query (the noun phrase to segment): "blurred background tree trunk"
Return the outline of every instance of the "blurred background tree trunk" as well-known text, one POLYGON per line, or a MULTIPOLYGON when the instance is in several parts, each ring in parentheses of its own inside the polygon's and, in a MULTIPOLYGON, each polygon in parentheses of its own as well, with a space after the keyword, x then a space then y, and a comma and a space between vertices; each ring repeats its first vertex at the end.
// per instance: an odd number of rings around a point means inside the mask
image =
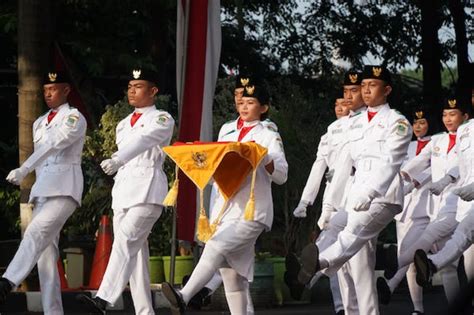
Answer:
MULTIPOLYGON (((49 58, 49 49, 51 41, 52 31, 52 6, 50 0, 18 0, 18 121, 19 161, 20 165, 30 156, 33 150, 32 131, 32 124, 42 111, 42 104, 43 100, 42 91, 42 75, 46 69, 49 58)), ((31 218, 32 205, 28 204, 28 200, 31 188, 34 181, 34 176, 32 172, 22 183, 20 187, 20 209, 21 225, 22 235, 31 218)))

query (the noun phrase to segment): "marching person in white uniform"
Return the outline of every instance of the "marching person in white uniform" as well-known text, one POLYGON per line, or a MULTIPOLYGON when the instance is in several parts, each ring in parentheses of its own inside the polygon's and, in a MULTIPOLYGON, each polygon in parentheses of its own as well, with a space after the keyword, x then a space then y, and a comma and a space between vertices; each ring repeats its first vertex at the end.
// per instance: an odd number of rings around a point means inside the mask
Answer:
MULTIPOLYGON (((190 300, 189 305, 195 304, 193 305, 201 306, 206 298, 213 294, 222 284, 222 278, 218 270, 209 282, 190 300)), ((244 87, 256 80, 245 74, 243 74, 236 76, 234 91, 234 103, 237 114, 239 106, 243 104, 244 87)), ((218 135, 217 141, 222 141, 223 137, 233 132, 240 131, 244 124, 244 122, 240 116, 236 119, 228 122, 221 126, 218 135)), ((247 315, 254 315, 254 308, 249 289, 247 286, 247 315)), ((261 121, 262 125, 276 132, 278 131, 277 126, 267 118, 263 121, 261 121)), ((217 187, 213 186, 210 199, 214 200, 215 196, 218 192, 217 187)), ((214 210, 219 211, 214 208, 214 210)))
MULTIPOLYGON (((306 184, 303 190, 300 202, 293 212, 293 215, 298 218, 305 218, 307 214, 307 206, 313 204, 319 191, 320 185, 326 170, 328 170, 326 174, 326 191, 330 183, 331 175, 334 171, 335 166, 333 163, 336 159, 340 146, 343 141, 343 130, 346 123, 339 120, 343 117, 346 117, 349 113, 349 109, 346 105, 344 98, 337 98, 334 105, 334 110, 337 120, 328 127, 328 132, 321 136, 317 152, 316 159, 314 162, 306 184)), ((329 278, 334 307, 336 314, 342 314, 344 310, 343 303, 339 286, 339 282, 336 275, 329 278)), ((322 209, 320 217, 317 223, 320 229, 324 230, 332 216, 336 213, 332 209, 328 209, 323 197, 322 209)), ((291 272, 284 277, 290 288, 295 287, 296 277, 292 276, 291 272)))
MULTIPOLYGON (((345 314, 378 314, 378 306, 375 285, 374 271, 375 265, 375 251, 376 239, 374 238, 363 246, 361 250, 344 264, 337 272, 344 308, 345 314)), ((348 145, 348 135, 352 121, 359 115, 366 115, 366 109, 361 92, 361 86, 362 74, 355 72, 349 72, 345 74, 344 85, 344 97, 351 111, 349 117, 342 119, 346 123, 341 136, 340 148, 338 154, 340 154, 344 146, 348 145)), ((351 178, 348 173, 346 180, 347 184, 343 188, 332 186, 324 192, 331 195, 331 190, 337 190, 343 192, 338 203, 342 205, 339 209, 332 210, 334 214, 316 242, 316 246, 322 251, 337 241, 338 234, 343 230, 347 223, 347 212, 345 209, 345 202, 350 189, 351 178)), ((310 286, 313 286, 323 273, 319 272, 311 279, 310 286)), ((332 209, 330 204, 328 209, 332 209)))
POLYGON ((460 222, 450 239, 440 251, 427 257, 426 250, 420 249, 415 252, 415 262, 417 269, 417 279, 425 286, 430 282, 433 275, 437 270, 442 270, 455 262, 464 254, 464 265, 468 281, 474 281, 474 248, 473 244, 474 240, 474 173, 473 165, 474 149, 474 120, 471 119, 466 123, 460 126, 457 133, 459 174, 460 178, 456 188, 453 189, 451 193, 460 196, 457 206, 458 210, 456 219, 460 222))
POLYGON ((80 296, 98 312, 105 315, 107 303, 113 305, 121 295, 128 282, 129 283, 136 314, 154 314, 151 295, 148 264, 149 252, 147 238, 154 224, 162 214, 163 208, 162 203, 168 191, 168 184, 166 175, 163 170, 163 164, 165 157, 161 147, 169 145, 174 130, 174 120, 167 112, 157 109, 154 104, 155 96, 158 92, 156 84, 156 76, 153 72, 142 69, 133 70, 128 86, 127 93, 129 104, 135 108, 134 112, 118 123, 116 130, 116 141, 118 149, 111 158, 103 161, 101 166, 105 173, 109 175, 115 174, 115 182, 112 191, 112 199, 114 240, 111 254, 106 271, 96 296, 92 299, 85 295, 80 296))
MULTIPOLYGON (((405 183, 404 190, 405 195, 403 212, 395 216, 396 222, 398 250, 398 256, 413 244, 422 233, 430 222, 431 208, 431 197, 428 188, 431 181, 431 169, 427 168, 415 181, 415 183, 405 183)), ((390 300, 391 294, 406 275, 411 298, 414 308, 413 314, 424 314, 423 299, 423 290, 416 282, 415 265, 411 264, 405 268, 405 272, 401 271, 387 281, 382 277, 377 280, 377 286, 379 299, 382 304, 388 304, 390 300)), ((413 112, 413 133, 417 140, 410 142, 407 155, 407 161, 412 160, 415 156, 419 155, 422 150, 429 142, 431 138, 429 131, 429 123, 426 114, 427 112, 420 108, 413 112)))
MULTIPOLYGON (((457 128, 468 118, 464 110, 455 99, 448 99, 445 103, 443 113, 443 122, 448 132, 440 133, 432 136, 431 140, 420 153, 406 164, 402 169, 402 175, 412 183, 418 179, 427 169, 431 169, 432 184, 428 188, 432 194, 432 219, 421 235, 417 235, 416 241, 402 251, 398 258, 398 271, 394 274, 394 279, 400 279, 400 273, 405 274, 407 268, 413 261, 413 257, 417 249, 430 250, 433 246, 435 251, 440 250, 448 240, 458 224, 456 220, 457 204, 458 197, 451 193, 459 176, 459 168, 450 166, 458 164, 457 156, 456 135, 457 128)), ((457 261, 443 269, 441 274, 444 288, 448 301, 452 301, 459 289, 459 282, 457 274, 457 261)))
POLYGON ((347 152, 339 155, 341 159, 335 172, 331 186, 340 189, 330 189, 331 193, 327 197, 330 204, 336 209, 345 207, 348 213, 347 226, 339 233, 337 241, 320 253, 317 246, 313 244, 308 245, 302 252, 302 267, 299 273, 298 278, 301 283, 308 283, 318 270, 322 270, 327 275, 332 275, 345 263, 359 251, 367 242, 375 238, 378 234, 402 209, 403 197, 402 184, 399 170, 406 154, 411 135, 411 127, 405 117, 388 106, 387 97, 392 90, 390 74, 384 66, 364 66, 362 85, 362 94, 364 102, 368 107, 366 114, 356 116, 352 119, 348 139, 347 152), (341 206, 341 195, 347 179, 352 172, 352 184, 347 197, 347 202, 341 206))
POLYGON ((0 305, 4 302, 7 294, 15 287, 19 286, 37 263, 39 276, 43 309, 45 314, 63 314, 60 281, 57 265, 59 254, 58 246, 59 234, 64 224, 74 211, 81 203, 83 188, 83 177, 81 167, 81 157, 87 125, 86 121, 81 113, 67 103, 67 98, 71 88, 66 73, 60 72, 51 72, 46 75, 44 82, 44 99, 50 110, 35 121, 33 127, 34 152, 20 167, 10 172, 6 179, 12 184, 19 185, 28 173, 35 171, 36 180, 31 190, 29 202, 34 203, 33 218, 26 230, 17 252, 0 280, 0 305))
MULTIPOLYGON (((168 283, 162 283, 163 293, 170 303, 174 314, 183 314, 186 305, 195 294, 210 281, 217 270, 219 270, 223 280, 228 304, 231 314, 247 314, 247 290, 248 282, 253 280, 254 250, 254 245, 257 238, 263 231, 271 228, 273 217, 273 206, 271 188, 272 181, 279 185, 286 182, 288 165, 286 161, 280 135, 262 125, 261 121, 268 110, 269 98, 262 86, 258 85, 247 85, 243 97, 243 104, 237 107, 239 114, 244 123, 240 131, 235 130, 223 136, 221 141, 253 141, 267 148, 268 152, 257 170, 254 189, 255 199, 255 209, 254 220, 248 221, 244 219, 244 210, 248 201, 251 187, 251 175, 249 175, 239 191, 229 201, 215 233, 206 244, 201 257, 190 278, 184 288, 178 291, 168 283)), ((225 202, 223 197, 219 194, 215 200, 211 202, 211 221, 213 221, 225 202)))

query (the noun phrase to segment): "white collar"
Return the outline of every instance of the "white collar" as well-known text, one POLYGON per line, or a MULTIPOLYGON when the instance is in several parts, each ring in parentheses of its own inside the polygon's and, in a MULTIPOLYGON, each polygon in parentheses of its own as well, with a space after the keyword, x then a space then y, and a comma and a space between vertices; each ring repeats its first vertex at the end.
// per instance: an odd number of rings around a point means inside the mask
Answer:
POLYGON ((244 121, 243 122, 243 127, 249 127, 257 125, 259 122, 260 124, 260 120, 255 120, 253 121, 248 122, 244 121))
POLYGON ((152 105, 144 107, 139 108, 135 108, 134 112, 142 114, 150 110, 156 106, 153 103, 152 105))
POLYGON ((367 107, 367 111, 370 112, 377 112, 381 110, 385 105, 388 105, 388 103, 386 103, 372 107, 367 107))
POLYGON ((50 109, 50 112, 52 112, 56 113, 60 111, 62 109, 69 106, 69 105, 67 102, 53 109, 50 109))

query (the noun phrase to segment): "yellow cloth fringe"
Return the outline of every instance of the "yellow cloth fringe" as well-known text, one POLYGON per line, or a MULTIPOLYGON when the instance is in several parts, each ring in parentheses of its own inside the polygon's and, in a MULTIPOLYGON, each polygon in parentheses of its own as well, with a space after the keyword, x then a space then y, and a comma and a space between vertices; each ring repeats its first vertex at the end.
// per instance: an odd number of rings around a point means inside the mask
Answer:
POLYGON ((197 237, 200 241, 205 243, 206 242, 212 237, 213 233, 209 221, 209 219, 207 218, 203 203, 204 203, 203 197, 203 190, 200 189, 200 215, 198 221, 197 233, 197 237))
POLYGON ((245 221, 252 221, 254 220, 255 210, 255 198, 254 193, 256 177, 257 170, 256 167, 253 171, 252 176, 250 192, 250 196, 245 208, 244 217, 245 221))
POLYGON ((178 191, 179 187, 178 171, 179 169, 177 165, 176 164, 175 173, 175 179, 171 188, 167 194, 163 202, 163 205, 167 207, 175 207, 177 202, 178 191))

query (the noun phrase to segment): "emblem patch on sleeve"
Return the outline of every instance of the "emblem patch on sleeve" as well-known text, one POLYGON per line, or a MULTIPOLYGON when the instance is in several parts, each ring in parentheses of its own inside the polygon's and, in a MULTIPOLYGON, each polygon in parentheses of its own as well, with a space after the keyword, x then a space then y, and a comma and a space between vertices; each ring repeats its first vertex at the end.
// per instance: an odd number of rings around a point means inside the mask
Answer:
POLYGON ((403 120, 399 120, 397 123, 396 130, 396 134, 400 136, 406 136, 408 133, 408 123, 403 120))
POLYGON ((167 116, 168 115, 163 114, 158 116, 156 122, 161 125, 165 125, 169 119, 167 116))
POLYGON ((72 114, 66 118, 66 123, 65 121, 66 126, 71 128, 75 127, 79 119, 79 116, 72 114))

